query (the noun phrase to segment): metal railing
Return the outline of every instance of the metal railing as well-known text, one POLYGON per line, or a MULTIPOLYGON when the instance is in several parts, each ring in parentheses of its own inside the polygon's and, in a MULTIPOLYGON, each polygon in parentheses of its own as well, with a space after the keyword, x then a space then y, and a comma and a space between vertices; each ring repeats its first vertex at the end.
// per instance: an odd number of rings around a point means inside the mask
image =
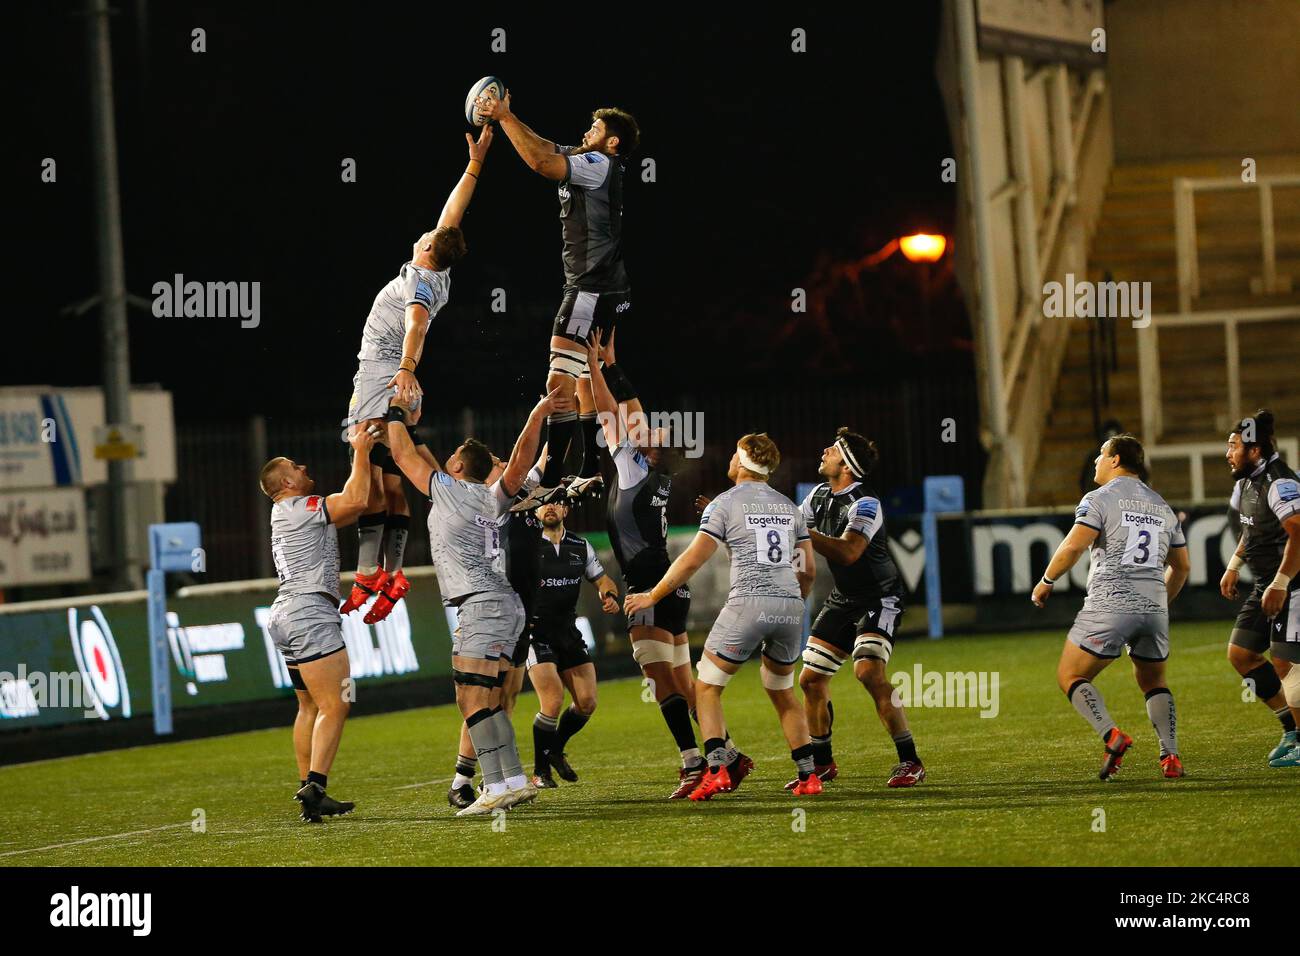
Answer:
POLYGON ((1195 194, 1199 192, 1258 189, 1261 237, 1262 271, 1257 283, 1252 281, 1252 292, 1259 294, 1289 291, 1289 282, 1282 281, 1277 275, 1273 199, 1273 189, 1279 187, 1300 187, 1300 174, 1260 176, 1257 182, 1244 182, 1238 177, 1178 177, 1173 185, 1179 309, 1181 313, 1190 313, 1192 301, 1200 295, 1199 259, 1197 246, 1195 194))
POLYGON ((1242 407, 1240 355, 1238 324, 1245 322, 1259 322, 1300 319, 1300 306, 1268 307, 1152 315, 1149 327, 1137 330, 1140 399, 1143 434, 1149 441, 1156 442, 1163 433, 1163 407, 1161 374, 1159 358, 1159 329, 1223 324, 1225 337, 1224 351, 1227 377, 1226 408, 1234 415, 1242 407))
MULTIPOLYGON (((1165 445, 1150 444, 1145 447, 1146 459, 1151 462, 1162 460, 1184 458, 1188 459, 1192 503, 1201 503, 1209 500, 1205 493, 1204 456, 1223 456, 1225 452, 1225 442, 1200 442, 1196 443, 1173 443, 1165 445)), ((1275 439, 1275 445, 1287 462, 1294 465, 1300 452, 1300 440, 1294 437, 1275 439)))

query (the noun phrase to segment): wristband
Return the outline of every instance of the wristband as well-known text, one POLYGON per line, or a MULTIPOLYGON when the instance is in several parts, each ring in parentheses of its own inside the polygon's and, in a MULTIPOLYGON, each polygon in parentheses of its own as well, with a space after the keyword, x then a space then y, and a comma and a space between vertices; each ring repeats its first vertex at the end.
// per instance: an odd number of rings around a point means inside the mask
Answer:
POLYGON ((1276 574, 1272 582, 1267 586, 1266 590, 1276 589, 1283 591, 1287 591, 1291 580, 1290 576, 1284 574, 1279 570, 1276 574))
POLYGON ((636 391, 620 365, 612 364, 604 367, 603 372, 606 382, 615 401, 622 403, 636 399, 636 391))
POLYGON ((1227 570, 1236 573, 1244 565, 1244 559, 1239 555, 1234 552, 1227 565, 1227 570))
POLYGON ((465 171, 465 173, 472 176, 477 179, 482 167, 481 162, 474 160, 470 160, 465 171))
POLYGON ((413 374, 417 364, 417 360, 409 356, 404 356, 399 365, 399 371, 406 371, 413 374), (406 364, 408 361, 412 365, 408 368, 406 364))
POLYGON ((1041 579, 1041 583, 1042 583, 1050 587, 1054 586, 1056 579, 1049 578, 1045 573, 1041 579))

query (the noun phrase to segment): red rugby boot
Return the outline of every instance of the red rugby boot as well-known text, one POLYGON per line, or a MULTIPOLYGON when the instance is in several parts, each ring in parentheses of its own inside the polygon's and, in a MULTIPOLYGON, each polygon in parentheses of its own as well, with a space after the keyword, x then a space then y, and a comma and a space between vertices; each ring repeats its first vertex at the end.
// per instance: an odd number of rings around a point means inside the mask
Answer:
POLYGON ((384 569, 380 568, 371 575, 356 574, 350 595, 339 609, 340 615, 346 615, 363 606, 372 596, 380 591, 388 581, 387 573, 384 569))
POLYGON ((386 618, 395 606, 410 590, 410 583, 401 570, 399 569, 383 588, 369 611, 363 620, 368 625, 376 623, 386 618))

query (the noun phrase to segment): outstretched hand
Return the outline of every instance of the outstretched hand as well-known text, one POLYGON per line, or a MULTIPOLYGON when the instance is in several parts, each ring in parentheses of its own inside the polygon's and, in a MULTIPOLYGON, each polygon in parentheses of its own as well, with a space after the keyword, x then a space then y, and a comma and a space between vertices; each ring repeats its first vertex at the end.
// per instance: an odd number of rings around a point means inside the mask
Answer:
POLYGON ((482 126, 477 142, 473 139, 470 133, 465 132, 469 153, 469 157, 471 161, 483 162, 493 139, 493 130, 491 125, 486 123, 482 126))

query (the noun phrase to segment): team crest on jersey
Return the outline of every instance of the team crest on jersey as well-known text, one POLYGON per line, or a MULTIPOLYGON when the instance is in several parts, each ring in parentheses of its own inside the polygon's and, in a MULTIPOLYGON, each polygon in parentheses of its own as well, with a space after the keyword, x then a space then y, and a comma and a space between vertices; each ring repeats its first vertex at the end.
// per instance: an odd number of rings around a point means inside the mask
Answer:
POLYGON ((308 511, 314 512, 319 510, 322 500, 320 496, 309 496, 305 506, 308 511))

